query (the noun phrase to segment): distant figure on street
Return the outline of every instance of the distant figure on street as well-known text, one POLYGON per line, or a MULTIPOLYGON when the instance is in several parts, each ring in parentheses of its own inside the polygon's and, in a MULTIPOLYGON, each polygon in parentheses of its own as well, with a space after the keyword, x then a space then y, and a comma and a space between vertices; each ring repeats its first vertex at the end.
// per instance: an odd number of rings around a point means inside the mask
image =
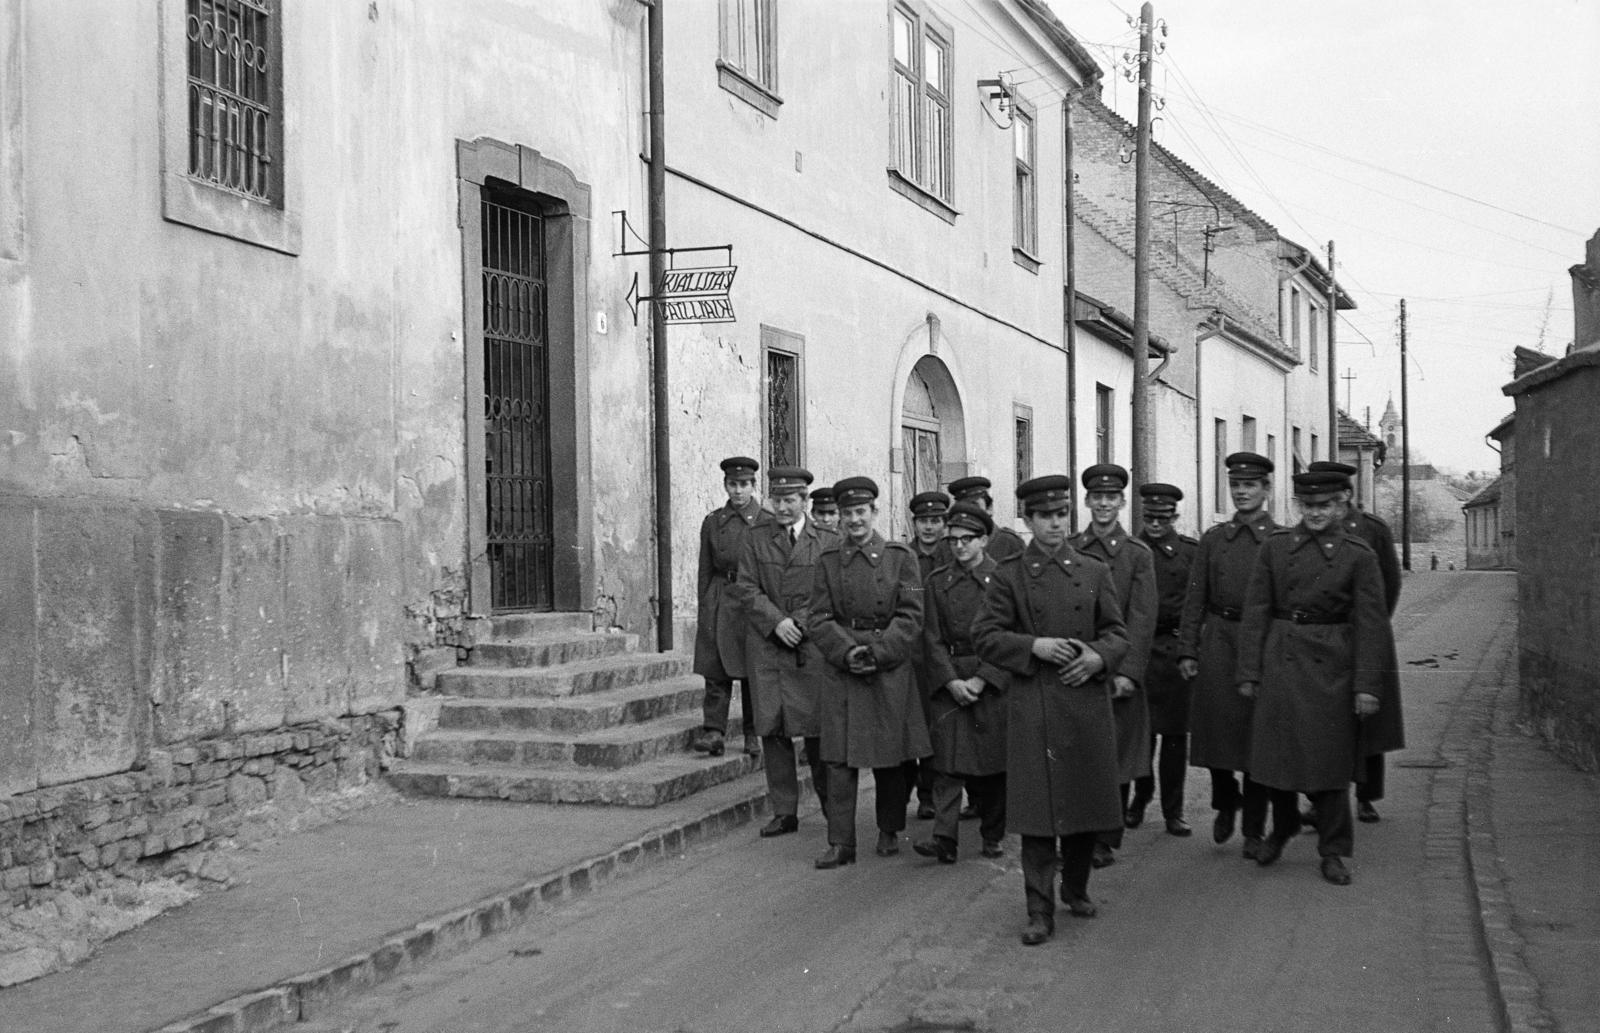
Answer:
MULTIPOLYGON (((1179 669, 1181 615, 1199 541, 1176 532, 1174 525, 1183 491, 1172 484, 1150 483, 1140 486, 1143 526, 1140 539, 1151 551, 1156 572, 1157 614, 1149 660, 1145 669, 1144 688, 1149 710, 1152 752, 1159 781, 1159 799, 1167 833, 1185 838, 1193 831, 1184 819, 1184 793, 1188 763, 1190 685, 1179 669), (1156 752, 1156 738, 1160 738, 1160 750, 1156 752)), ((1127 829, 1139 828, 1157 787, 1157 778, 1147 773, 1135 778, 1133 797, 1124 818, 1127 829)))
POLYGON ((996 565, 984 552, 994 525, 985 508, 971 501, 955 503, 947 515, 946 536, 956 560, 935 570, 926 581, 924 638, 929 682, 932 686, 930 731, 933 753, 926 763, 935 772, 932 795, 935 812, 932 837, 914 843, 916 852, 948 864, 958 859, 958 824, 964 787, 980 820, 981 854, 986 857, 1001 857, 1005 827, 1006 702, 1003 694, 1010 678, 1004 671, 978 657, 971 627, 981 608, 996 565))
POLYGON ((1331 470, 1294 474, 1294 492, 1302 514, 1297 526, 1275 530, 1258 553, 1248 589, 1239 633, 1238 692, 1255 703, 1250 770, 1252 778, 1270 788, 1274 832, 1260 847, 1256 859, 1261 866, 1273 865, 1299 827, 1297 793, 1312 796, 1323 879, 1340 886, 1352 881, 1344 860, 1354 852, 1349 787, 1358 757, 1359 723, 1379 712, 1384 668, 1393 649, 1377 558, 1366 542, 1346 531, 1341 519, 1344 476, 1331 470))
MULTIPOLYGON (((1374 804, 1385 796, 1386 771, 1384 754, 1404 748, 1403 710, 1397 656, 1391 655, 1384 671, 1383 690, 1377 715, 1362 723, 1360 749, 1363 760, 1361 769, 1357 771, 1356 796, 1356 819, 1365 823, 1376 823, 1381 817, 1374 804)), ((1354 500, 1354 483, 1350 480, 1357 472, 1355 467, 1342 463, 1321 461, 1310 464, 1309 471, 1331 471, 1344 475, 1341 521, 1347 532, 1365 540, 1376 554, 1383 583, 1386 610, 1391 626, 1402 588, 1402 575, 1389 526, 1381 519, 1358 507, 1354 500)), ((1432 555, 1433 569, 1437 570, 1437 556, 1432 555)))
POLYGON ((1121 661, 1108 667, 1112 685, 1113 712, 1116 724, 1121 820, 1100 835, 1093 857, 1093 867, 1105 867, 1115 862, 1115 850, 1121 848, 1131 785, 1137 778, 1149 776, 1151 765, 1150 720, 1143 684, 1157 617, 1158 592, 1152 550, 1121 527, 1119 516, 1125 504, 1129 472, 1115 463, 1091 465, 1080 475, 1092 522, 1070 542, 1077 551, 1105 562, 1111 569, 1128 637, 1128 647, 1121 661))
POLYGON ((877 484, 868 477, 849 477, 833 485, 845 539, 823 550, 814 576, 808 630, 826 662, 821 689, 821 756, 827 768, 827 811, 829 848, 814 864, 827 870, 856 861, 856 814, 860 768, 872 768, 876 787, 877 855, 890 856, 899 852, 899 833, 905 829, 907 791, 904 764, 932 753, 920 693, 910 661, 922 649, 923 587, 913 550, 902 542, 887 542, 875 531, 877 484))
MULTIPOLYGON (((981 476, 968 476, 952 481, 947 488, 956 502, 972 502, 980 505, 993 519, 994 513, 994 503, 990 491, 992 484, 988 478, 981 476)), ((1020 554, 1026 545, 1021 536, 1009 527, 997 523, 995 531, 990 537, 986 555, 997 563, 1011 556, 1020 554)))
POLYGON ((703 725, 691 742, 693 749, 714 757, 723 754, 734 680, 740 681, 744 751, 750 754, 759 753, 760 745, 754 730, 749 684, 745 679, 744 654, 745 620, 732 588, 737 572, 740 549, 747 530, 771 520, 756 496, 756 475, 760 464, 751 458, 736 455, 720 462, 729 502, 706 515, 701 527, 697 579, 698 609, 693 671, 705 678, 703 725))
POLYGON ((1021 835, 1021 857, 1028 922, 1020 937, 1025 946, 1045 943, 1054 933, 1056 861, 1061 858, 1061 897, 1073 917, 1092 918, 1098 911, 1087 890, 1098 833, 1121 826, 1116 734, 1108 672, 1121 662, 1129 646, 1110 567, 1073 549, 1067 539, 1075 485, 1069 476, 1054 475, 1030 479, 1016 489, 1033 539, 1022 553, 999 563, 972 632, 980 658, 1012 675, 1007 692, 1006 825, 1021 835))
POLYGON ((1234 834, 1236 821, 1242 809, 1243 857, 1255 859, 1264 839, 1269 790, 1250 777, 1253 702, 1237 693, 1237 643, 1244 598, 1259 547, 1277 526, 1266 508, 1274 465, 1269 458, 1250 452, 1235 452, 1225 459, 1234 514, 1231 520, 1212 526, 1201 538, 1191 571, 1180 631, 1180 672, 1194 683, 1190 714, 1191 764, 1211 770, 1214 843, 1225 844, 1234 834))
POLYGON ((807 490, 814 477, 801 467, 778 467, 770 470, 768 495, 773 522, 749 529, 742 547, 734 590, 746 618, 745 660, 753 697, 755 730, 760 736, 772 819, 758 833, 766 839, 798 830, 799 786, 794 738, 800 736, 816 793, 826 814, 826 770, 820 756, 820 682, 825 675, 821 654, 806 633, 815 569, 824 549, 838 545, 840 535, 805 518, 807 490))

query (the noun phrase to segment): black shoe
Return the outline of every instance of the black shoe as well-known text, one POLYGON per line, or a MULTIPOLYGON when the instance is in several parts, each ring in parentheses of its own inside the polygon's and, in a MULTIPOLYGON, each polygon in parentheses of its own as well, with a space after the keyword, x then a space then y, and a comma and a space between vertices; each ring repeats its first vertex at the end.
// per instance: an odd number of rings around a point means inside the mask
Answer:
POLYGON ((696 735, 692 741, 691 745, 694 751, 705 753, 712 757, 721 756, 725 749, 725 741, 723 733, 715 729, 703 728, 696 735))
POLYGON ((1020 937, 1021 943, 1028 946, 1035 946, 1045 943, 1053 936, 1054 928, 1053 918, 1042 915, 1030 915, 1027 924, 1020 937))
POLYGON ((813 865, 818 869, 831 869, 855 863, 856 859, 856 852, 854 847, 830 846, 826 853, 817 859, 813 865))
POLYGON ((875 853, 879 856, 893 856, 898 854, 900 850, 898 837, 897 833, 880 831, 875 848, 875 853))
POLYGON ((1136 799, 1127 808, 1124 815, 1124 826, 1129 829, 1139 828, 1144 819, 1149 801, 1136 799))
POLYGON ((1287 841, 1285 838, 1274 835, 1262 840, 1255 858, 1257 864, 1263 867, 1269 866, 1276 862, 1281 856, 1287 841))
POLYGON ((913 844, 913 850, 921 856, 933 858, 944 864, 955 864, 958 858, 958 851, 957 844, 943 837, 935 836, 930 839, 918 841, 913 844))
POLYGON ((1180 818, 1169 818, 1165 820, 1165 830, 1170 835, 1178 837, 1188 837, 1192 835, 1192 829, 1184 819, 1180 818))
POLYGON ((1321 864, 1321 874, 1324 879, 1333 884, 1342 886, 1351 884, 1351 875, 1339 857, 1335 856, 1323 857, 1321 864))
POLYGON ((1094 902, 1086 896, 1076 896, 1065 899, 1068 911, 1073 917, 1086 919, 1096 917, 1098 910, 1094 902))
POLYGON ((1258 837, 1245 837, 1241 853, 1243 858, 1250 860, 1257 860, 1260 852, 1263 846, 1262 840, 1258 837))
POLYGON ((983 842, 980 852, 982 857, 989 858, 998 858, 1004 856, 1004 852, 1001 843, 997 841, 986 841, 983 842))
POLYGON ((1213 838, 1215 843, 1220 844, 1226 843, 1233 836, 1235 828, 1236 808, 1221 808, 1217 812, 1213 828, 1213 838))
POLYGON ((916 815, 919 820, 932 820, 935 816, 935 809, 930 803, 922 803, 918 805, 916 815))
POLYGON ((1357 808, 1357 820, 1364 823, 1375 823, 1380 821, 1381 817, 1373 805, 1370 801, 1358 801, 1357 808))
POLYGON ((1116 863, 1116 857, 1114 851, 1109 845, 1097 842, 1094 847, 1091 863, 1092 867, 1098 869, 1108 867, 1116 863))
POLYGON ((759 837, 764 838, 770 838, 796 832, 798 828, 798 818, 794 815, 775 815, 770 821, 759 830, 759 837))
POLYGON ((743 752, 747 755, 758 758, 761 754, 761 742, 760 737, 752 733, 745 733, 743 737, 743 752))

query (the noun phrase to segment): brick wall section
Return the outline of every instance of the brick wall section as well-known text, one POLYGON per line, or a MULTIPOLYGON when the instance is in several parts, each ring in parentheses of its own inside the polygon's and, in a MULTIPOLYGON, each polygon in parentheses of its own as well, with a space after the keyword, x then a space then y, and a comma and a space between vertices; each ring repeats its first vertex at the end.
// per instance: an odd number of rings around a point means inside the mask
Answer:
POLYGON ((1520 673, 1525 712, 1557 750, 1587 770, 1600 769, 1600 638, 1594 631, 1600 624, 1600 527, 1594 520, 1594 486, 1600 482, 1600 425, 1593 417, 1600 394, 1600 352, 1576 352, 1515 381, 1504 390, 1516 399, 1516 513, 1520 625, 1520 673))
POLYGON ((236 835, 245 819, 275 803, 285 814, 299 809, 319 795, 370 783, 395 749, 399 725, 398 710, 289 726, 273 732, 207 739, 151 751, 147 765, 140 770, 17 794, 0 801, 0 910, 65 890, 86 889, 107 876, 122 876, 167 862, 175 854, 236 835))

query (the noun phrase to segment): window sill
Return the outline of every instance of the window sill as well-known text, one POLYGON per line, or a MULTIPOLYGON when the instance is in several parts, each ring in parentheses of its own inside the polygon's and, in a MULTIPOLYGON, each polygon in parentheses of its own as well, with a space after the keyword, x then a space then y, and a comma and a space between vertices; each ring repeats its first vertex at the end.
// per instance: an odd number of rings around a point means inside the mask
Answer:
POLYGON ((289 255, 298 255, 301 249, 301 227, 296 213, 255 201, 182 175, 168 172, 162 176, 162 215, 167 221, 181 224, 289 255))
POLYGON ((949 224, 954 224, 960 212, 951 205, 905 177, 901 172, 892 167, 887 170, 890 187, 897 193, 926 210, 936 215, 949 224))
POLYGON ((719 86, 723 89, 749 104, 768 117, 776 119, 783 101, 780 96, 750 78, 738 69, 719 59, 716 63, 718 74, 719 86))
POLYGON ((1015 264, 1033 274, 1037 274, 1042 265, 1042 261, 1020 247, 1013 246, 1013 259, 1015 264))

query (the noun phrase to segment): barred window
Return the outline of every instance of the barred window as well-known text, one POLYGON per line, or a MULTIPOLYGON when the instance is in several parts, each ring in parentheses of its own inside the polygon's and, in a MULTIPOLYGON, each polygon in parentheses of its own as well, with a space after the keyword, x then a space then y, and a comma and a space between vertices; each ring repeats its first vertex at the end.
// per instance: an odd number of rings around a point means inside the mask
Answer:
POLYGON ((765 440, 765 465, 768 470, 775 466, 804 465, 804 395, 802 359, 805 339, 796 334, 769 326, 761 326, 761 341, 764 363, 763 427, 765 440))
POLYGON ((280 39, 272 0, 188 0, 186 18, 188 97, 188 175, 204 183, 279 208, 282 204, 281 144, 283 116, 281 104, 280 39))

